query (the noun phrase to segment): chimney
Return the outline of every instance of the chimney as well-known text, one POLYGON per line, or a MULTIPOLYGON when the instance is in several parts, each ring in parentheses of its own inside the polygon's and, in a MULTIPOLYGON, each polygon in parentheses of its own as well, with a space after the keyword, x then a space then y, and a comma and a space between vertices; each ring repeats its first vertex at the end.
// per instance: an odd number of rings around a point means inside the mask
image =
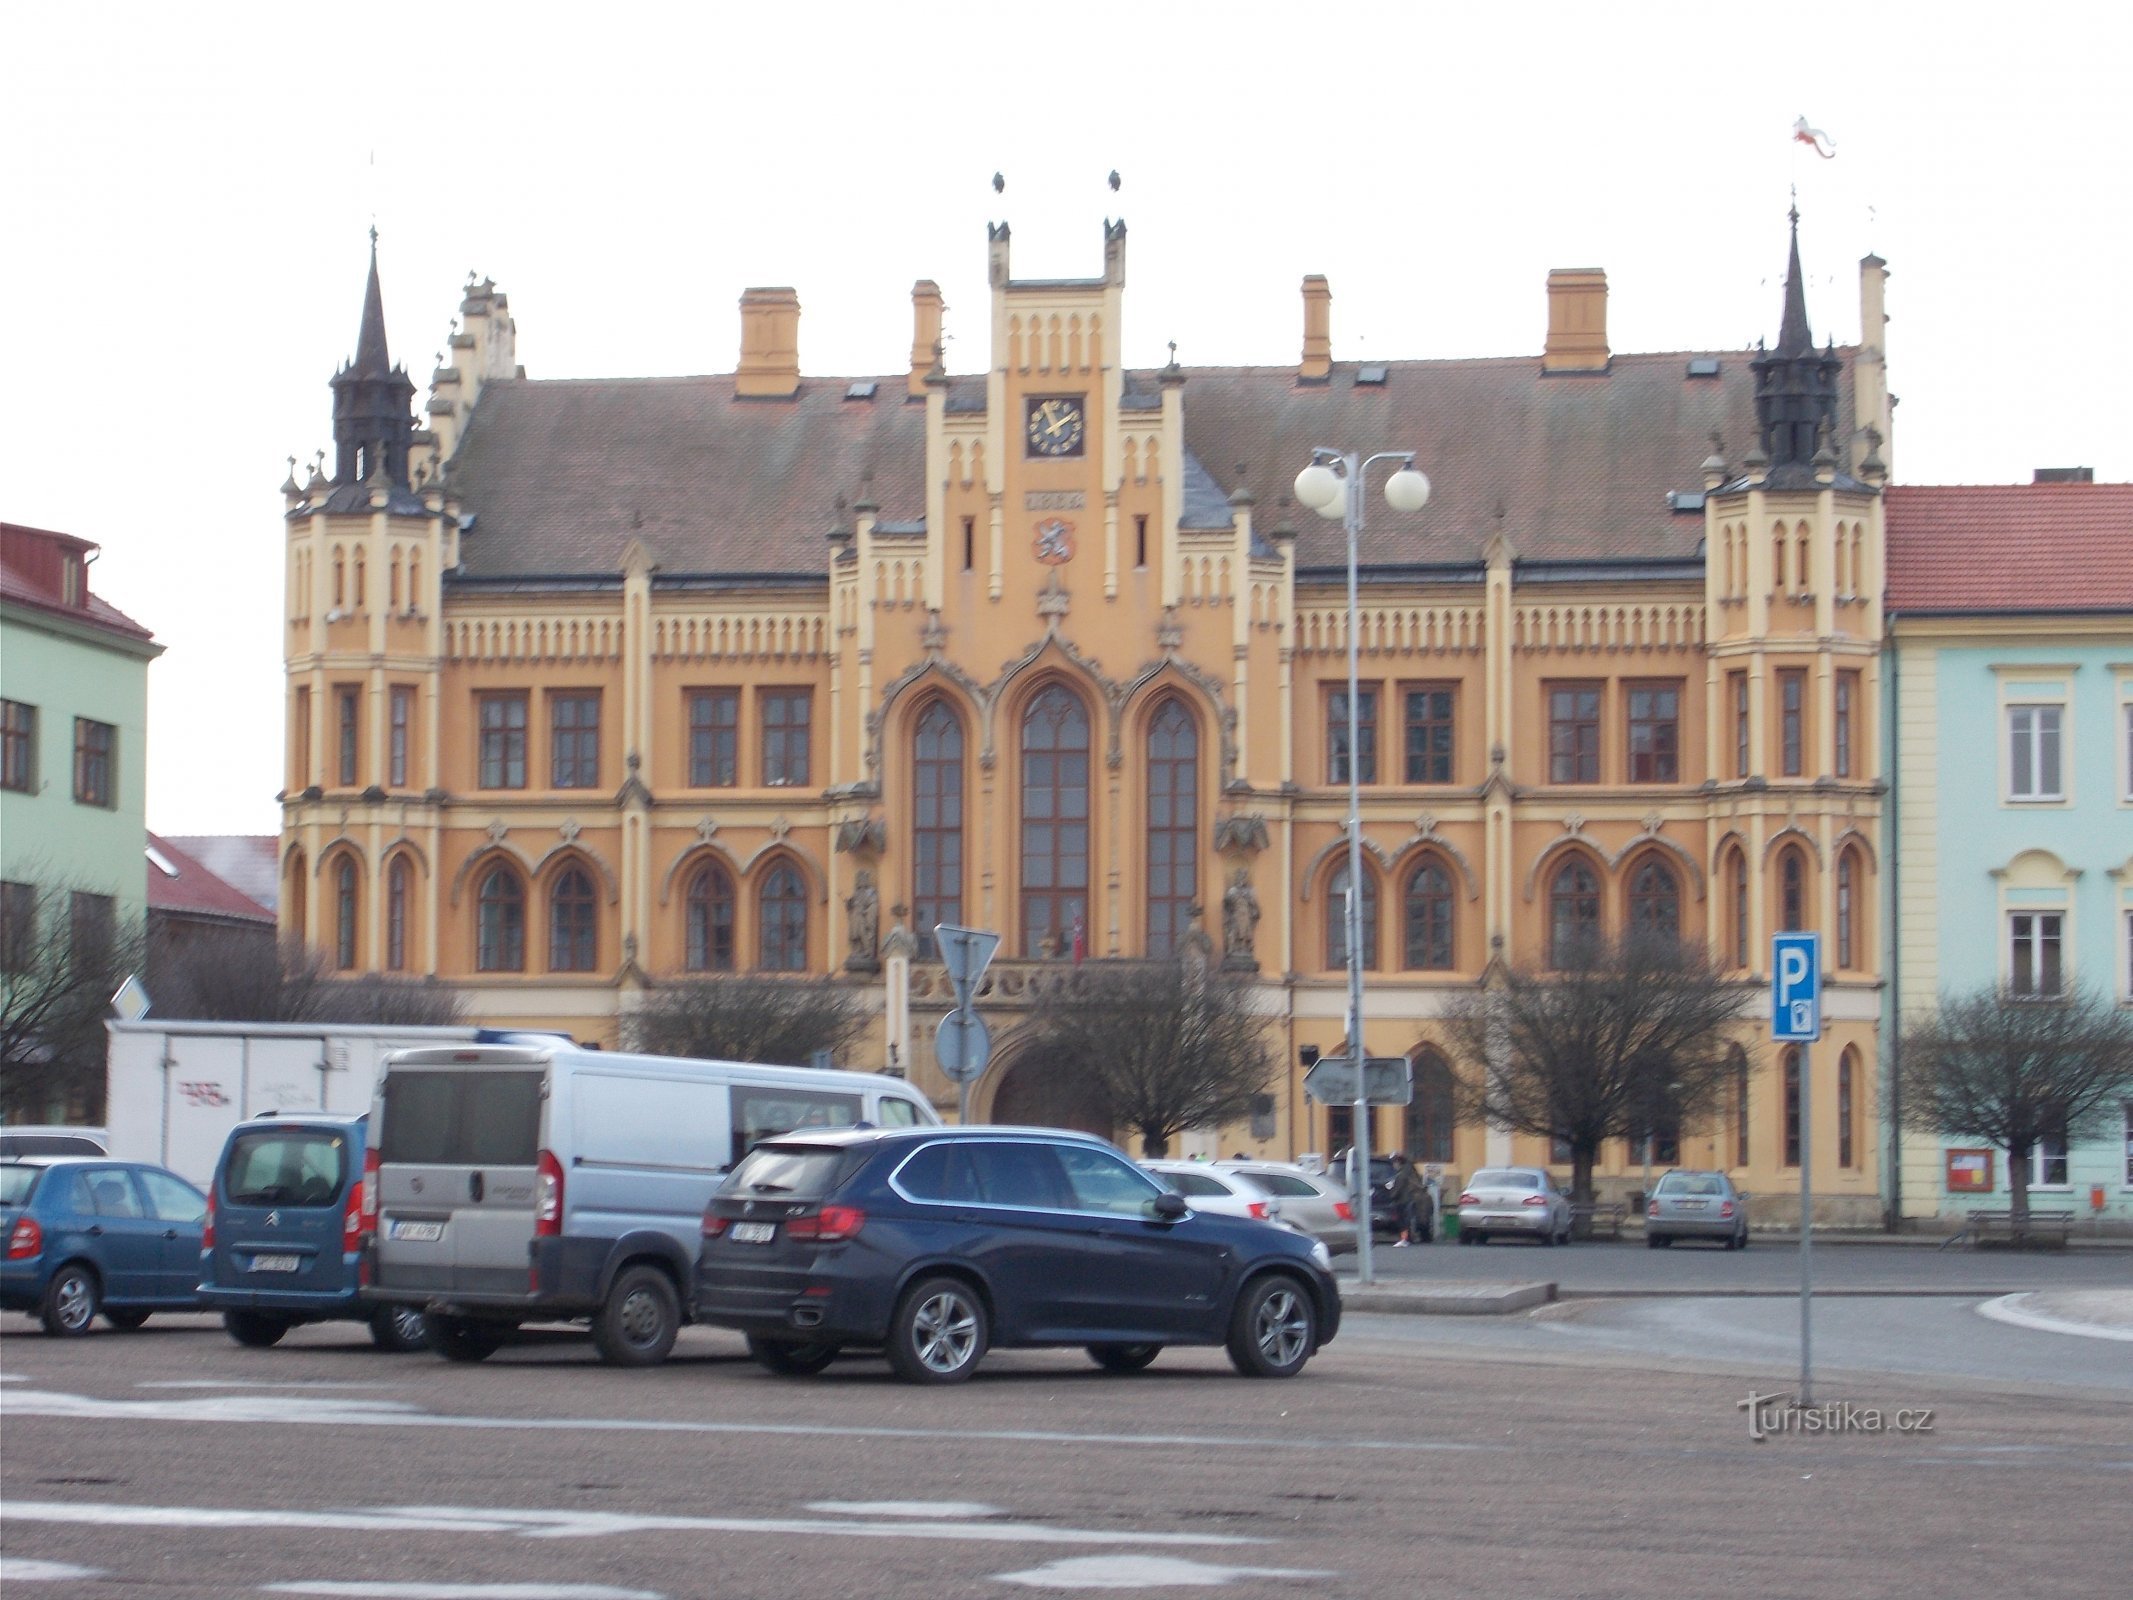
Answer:
POLYGON ((742 333, 735 388, 737 397, 791 398, 799 387, 797 335, 800 306, 795 291, 787 287, 745 289, 740 301, 742 333))
POLYGON ((2040 468, 2034 469, 2033 484, 2094 484, 2094 468, 2086 466, 2040 468))
POLYGON ((1606 276, 1602 269, 1554 269, 1548 274, 1548 329, 1543 361, 1543 373, 1604 373, 1608 368, 1610 357, 1606 329, 1606 276))
POLYGON ((930 280, 919 280, 913 287, 914 338, 910 354, 910 367, 907 379, 907 396, 922 399, 926 393, 926 376, 940 363, 943 322, 943 299, 938 285, 930 280))
POLYGON ((1305 383, 1323 383, 1329 380, 1331 372, 1330 315, 1331 294, 1327 279, 1320 275, 1307 275, 1301 280, 1304 312, 1304 334, 1299 378, 1305 383))

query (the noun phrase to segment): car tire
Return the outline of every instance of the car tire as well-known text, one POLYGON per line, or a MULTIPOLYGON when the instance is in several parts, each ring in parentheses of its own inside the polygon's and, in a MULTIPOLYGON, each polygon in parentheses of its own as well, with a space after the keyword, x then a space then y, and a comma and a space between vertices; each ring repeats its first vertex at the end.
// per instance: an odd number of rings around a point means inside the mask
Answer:
POLYGON ((593 1340, 603 1360, 617 1366, 640 1367, 660 1364, 671 1350, 680 1329, 679 1300, 672 1280, 658 1267, 637 1264, 619 1273, 592 1324, 593 1340))
POLYGON ((1467 1241, 1478 1247, 1487 1245, 1488 1236, 1486 1232, 1477 1231, 1470 1234, 1462 1232, 1462 1239, 1467 1241))
POLYGON ((382 1307, 373 1312, 368 1323, 371 1338, 378 1349, 388 1353, 408 1353, 424 1348, 427 1343, 425 1314, 415 1306, 396 1305, 382 1307))
POLYGON ((1749 1244, 1749 1235, 1745 1227, 1734 1237, 1733 1248, 1737 1250, 1745 1250, 1749 1244))
POLYGON ((749 1334, 746 1345, 752 1358, 768 1371, 783 1376, 812 1376, 826 1369, 840 1352, 840 1347, 831 1343, 807 1343, 765 1338, 749 1334))
POLYGON ((1651 1248, 1669 1248, 1673 1242, 1672 1236, 1661 1234, 1648 1234, 1648 1243, 1651 1248))
POLYGON ((1561 1242, 1551 1226, 1538 1236, 1538 1244, 1544 1248, 1553 1248, 1561 1242))
POLYGON ((446 1360, 456 1363, 475 1363, 485 1360, 500 1348, 507 1333, 501 1326, 464 1317, 427 1313, 424 1318, 425 1338, 431 1350, 446 1360))
POLYGON ((278 1343, 292 1326, 286 1319, 251 1311, 230 1310, 223 1313, 223 1324, 230 1337, 239 1344, 251 1348, 268 1348, 278 1343))
POLYGON ((901 1297, 891 1322, 886 1354, 895 1372, 906 1381, 928 1384, 945 1384, 965 1381, 975 1370, 988 1347, 988 1314, 975 1290, 961 1278, 937 1277, 917 1282, 901 1297))
POLYGON ((1307 1287, 1283 1273, 1269 1273, 1249 1282, 1239 1296, 1231 1316, 1227 1346, 1232 1364, 1247 1377, 1286 1378, 1300 1371, 1316 1347, 1317 1308, 1307 1287))
POLYGON ((149 1310, 131 1309, 117 1311, 106 1308, 103 1313, 106 1321, 115 1329, 122 1332, 136 1331, 146 1324, 152 1314, 149 1310))
POLYGON ((40 1317, 45 1333, 57 1337, 77 1337, 87 1332, 101 1309, 101 1288, 96 1272, 84 1263, 76 1262, 61 1267, 48 1282, 41 1304, 40 1317))
POLYGON ((1106 1372, 1119 1375, 1135 1373, 1146 1369, 1160 1353, 1163 1347, 1158 1343, 1107 1343, 1087 1345, 1086 1349, 1092 1360, 1106 1372))

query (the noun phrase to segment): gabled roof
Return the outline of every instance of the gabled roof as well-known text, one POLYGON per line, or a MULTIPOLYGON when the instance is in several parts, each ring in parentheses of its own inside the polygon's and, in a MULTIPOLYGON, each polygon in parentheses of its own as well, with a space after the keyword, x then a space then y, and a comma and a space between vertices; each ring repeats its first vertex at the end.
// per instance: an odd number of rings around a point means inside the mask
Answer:
POLYGON ((147 837, 147 902, 151 911, 232 922, 275 924, 275 913, 215 874, 174 841, 150 832, 147 837))
POLYGON ((1948 486, 1891 486, 1886 490, 1887 606, 1892 612, 1956 614, 2133 611, 2133 484, 2044 483, 2024 485, 1948 486))
POLYGON ((87 557, 100 548, 92 542, 71 535, 0 522, 0 599, 86 624, 109 633, 144 642, 152 641, 152 632, 88 589, 87 557), (81 564, 79 604, 68 604, 61 580, 62 561, 70 557, 81 564))
POLYGON ((162 837, 256 903, 272 912, 277 907, 280 870, 280 838, 276 834, 258 835, 167 835, 162 837))

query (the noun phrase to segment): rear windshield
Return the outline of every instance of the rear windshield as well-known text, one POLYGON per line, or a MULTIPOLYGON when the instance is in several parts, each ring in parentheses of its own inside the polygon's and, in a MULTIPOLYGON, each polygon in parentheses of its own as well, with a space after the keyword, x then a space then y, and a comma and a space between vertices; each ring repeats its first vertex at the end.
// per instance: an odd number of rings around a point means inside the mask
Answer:
POLYGON ((733 1158, 737 1163, 748 1149, 760 1141, 798 1130, 852 1127, 861 1120, 862 1104, 857 1092, 743 1085, 732 1088, 732 1124, 733 1158))
POLYGON ((542 1071, 396 1069, 385 1084, 383 1125, 378 1136, 381 1162, 479 1166, 534 1166, 537 1160, 544 1081, 542 1071))
POLYGON ((107 1152, 102 1142, 91 1135, 62 1133, 0 1134, 0 1153, 8 1157, 74 1155, 103 1157, 107 1152))
POLYGON ((1226 1197, 1234 1193, 1229 1186, 1208 1174, 1188 1171, 1162 1171, 1156 1175, 1180 1194, 1190 1197, 1226 1197))
POLYGON ((1469 1186, 1475 1188, 1497 1188, 1537 1190, 1541 1187, 1540 1175, 1534 1172, 1514 1169, 1484 1169, 1476 1172, 1469 1186))
POLYGON ((846 1152, 827 1146, 764 1144, 746 1153, 721 1187, 721 1194, 742 1197, 770 1197, 797 1200, 819 1200, 833 1190, 846 1152))
POLYGON ((1273 1194, 1286 1197, 1318 1197, 1321 1192, 1305 1179, 1287 1174, 1250 1172, 1241 1175, 1273 1194))
POLYGON ((1670 1174, 1661 1178, 1656 1188, 1657 1193, 1672 1195, 1715 1196, 1723 1193, 1723 1181, 1717 1174, 1670 1174))
POLYGON ((340 1195, 349 1170, 347 1136, 330 1130, 294 1128, 242 1133, 234 1141, 226 1166, 223 1191, 232 1204, 304 1208, 331 1206, 340 1195))
POLYGON ((19 1206, 26 1204, 36 1187, 44 1169, 40 1167, 19 1165, 0 1165, 0 1205, 19 1206))

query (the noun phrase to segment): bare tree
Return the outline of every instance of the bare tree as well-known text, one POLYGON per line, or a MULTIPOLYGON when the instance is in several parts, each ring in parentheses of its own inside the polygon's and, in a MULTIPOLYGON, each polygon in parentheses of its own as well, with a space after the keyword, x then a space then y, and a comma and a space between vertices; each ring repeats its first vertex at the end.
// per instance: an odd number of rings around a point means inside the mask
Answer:
POLYGON ((1148 1157, 1166 1154, 1173 1138, 1187 1130, 1217 1126, 1249 1114, 1254 1097, 1266 1091, 1275 1070, 1264 1018, 1250 1009, 1248 986, 1192 961, 1087 963, 1068 979, 1039 995, 1031 1011, 1028 1067, 1044 1077, 1074 1082, 1119 1125, 1135 1130, 1148 1157))
POLYGON ((1732 1080, 1728 1032, 1750 1003, 1748 988, 1720 977, 1699 946, 1664 938, 1640 937, 1616 942, 1596 941, 1564 970, 1511 970, 1497 985, 1457 996, 1447 1016, 1448 1032, 1464 1064, 1457 1088, 1460 1114, 1523 1133, 1564 1140, 1571 1152, 1573 1201, 1591 1204, 1593 1166, 1604 1139, 1637 1137, 1669 1122, 1677 1126, 1713 1111, 1732 1080))
POLYGON ((77 1116, 94 1123, 104 1118, 105 1048, 103 1022, 115 990, 138 966, 143 942, 139 925, 115 920, 111 897, 61 887, 35 889, 8 902, 8 925, 0 928, 0 1114, 13 1121, 39 1121, 77 1116))
POLYGON ((652 1053, 765 1063, 807 1064, 818 1050, 837 1054, 851 1047, 866 1026, 869 1013, 861 992, 834 979, 789 979, 763 975, 741 974, 669 981, 651 992, 642 1008, 625 1018, 624 1037, 629 1048, 652 1053))
POLYGON ((1913 1021, 1901 1034, 1898 1071, 1904 1125, 1917 1133, 1991 1143, 2005 1153, 2011 1193, 2011 1230, 2018 1239, 2028 1232, 2029 1170, 2033 1150, 2047 1137, 2074 1141, 2095 1132, 2133 1091, 2133 1012, 2088 989, 2050 998, 2012 996, 1993 986, 1943 997, 1936 1012, 1913 1021))
POLYGON ((284 1022, 362 1025, 448 1025, 462 1020, 465 1005, 457 991, 432 979, 411 979, 372 974, 344 978, 334 975, 322 953, 291 939, 278 946, 250 929, 194 931, 182 940, 156 941, 151 949, 148 986, 155 1016, 178 1020, 284 1022))

